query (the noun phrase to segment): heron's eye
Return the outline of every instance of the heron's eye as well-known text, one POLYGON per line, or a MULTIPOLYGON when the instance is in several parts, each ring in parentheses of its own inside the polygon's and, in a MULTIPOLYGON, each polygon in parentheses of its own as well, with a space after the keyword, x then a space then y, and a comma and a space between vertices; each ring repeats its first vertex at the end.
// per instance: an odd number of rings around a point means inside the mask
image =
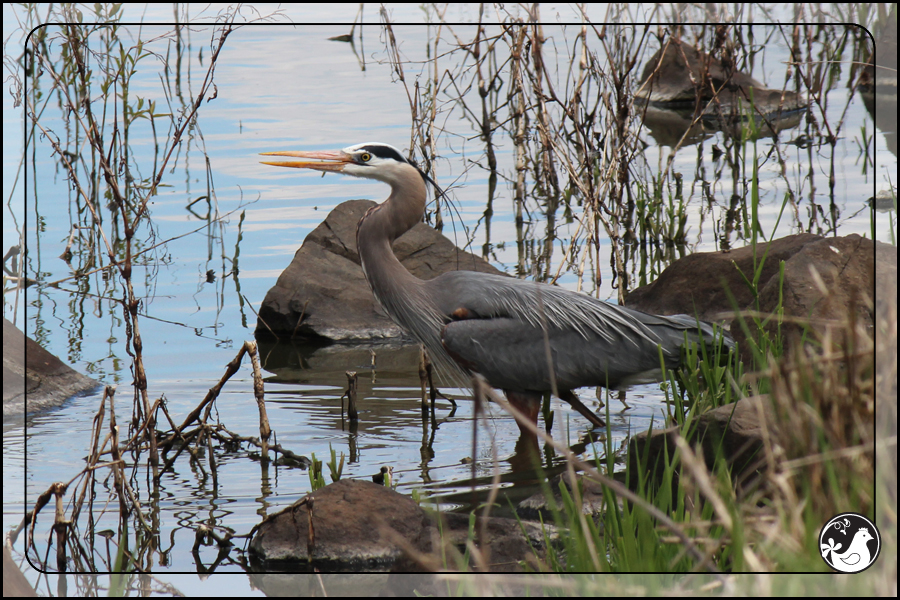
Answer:
POLYGON ((368 162, 371 160, 372 156, 370 153, 366 152, 361 154, 359 158, 363 162, 368 162))

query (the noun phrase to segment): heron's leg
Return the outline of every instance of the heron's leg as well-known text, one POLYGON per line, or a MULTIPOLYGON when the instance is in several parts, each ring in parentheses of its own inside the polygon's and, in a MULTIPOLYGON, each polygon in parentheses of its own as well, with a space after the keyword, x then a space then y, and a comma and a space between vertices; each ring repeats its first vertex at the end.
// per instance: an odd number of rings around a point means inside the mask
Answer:
POLYGON ((559 397, 570 404, 570 405, 590 422, 595 427, 605 427, 605 421, 583 404, 577 396, 570 390, 560 390, 559 397))
MULTIPOLYGON (((527 392, 504 390, 507 398, 511 405, 521 412, 533 423, 537 423, 542 401, 542 394, 534 392, 527 392)), ((518 423, 520 431, 524 434, 527 433, 531 436, 533 436, 523 425, 518 423)))
POLYGON ((512 472, 516 473, 526 471, 532 471, 541 465, 542 454, 540 453, 539 441, 536 435, 522 431, 515 445, 515 449, 513 455, 508 458, 512 472))

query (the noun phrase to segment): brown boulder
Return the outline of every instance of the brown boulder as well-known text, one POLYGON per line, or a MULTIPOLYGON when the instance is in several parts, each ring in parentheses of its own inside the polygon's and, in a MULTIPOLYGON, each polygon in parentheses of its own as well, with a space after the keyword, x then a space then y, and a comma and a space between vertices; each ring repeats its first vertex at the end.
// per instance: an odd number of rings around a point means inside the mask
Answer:
MULTIPOLYGON (((308 537, 309 503, 306 498, 283 510, 266 518, 257 528, 250 545, 251 554, 268 569, 307 567, 331 571, 419 571, 426 568, 410 555, 410 551, 427 561, 429 568, 464 568, 468 565, 455 563, 465 554, 469 531, 469 514, 447 513, 433 516, 418 506, 415 501, 386 487, 366 481, 345 479, 315 491, 309 497, 313 499, 313 541, 308 537), (434 546, 435 541, 457 549, 457 557, 434 546)), ((520 524, 516 519, 489 517, 483 528, 482 548, 489 549, 487 556, 492 572, 522 571, 521 565, 536 553, 544 555, 546 539, 559 540, 555 528, 531 523, 520 524)))
MULTIPOLYGON (((777 275, 772 277, 759 290, 759 310, 764 313, 774 312, 778 306, 780 297, 784 316, 793 317, 782 324, 782 335, 788 340, 802 336, 804 325, 808 324, 816 334, 822 335, 828 327, 843 323, 849 318, 854 318, 870 332, 874 326, 875 275, 896 282, 896 248, 855 234, 843 237, 827 238, 805 245, 785 262, 783 283, 777 275)), ((738 335, 739 324, 735 320, 731 330, 738 335)))
MULTIPOLYGON (((788 344, 799 337, 807 324, 815 335, 823 335, 828 328, 852 316, 869 330, 874 326, 873 300, 881 302, 875 291, 876 273, 887 280, 896 281, 897 248, 853 234, 845 237, 826 238, 809 234, 799 234, 772 241, 727 252, 697 253, 674 262, 653 283, 635 290, 626 297, 625 305, 645 312, 664 315, 683 314, 697 315, 701 320, 731 321, 731 333, 739 343, 744 339, 743 329, 734 314, 734 306, 728 298, 727 289, 748 319, 754 315, 764 316, 777 310, 780 297, 784 319, 781 327, 782 339, 788 344), (763 264, 758 283, 759 296, 758 307, 745 280, 753 280, 754 264, 763 264), (779 263, 784 261, 784 278, 779 277, 779 263)), ((741 344, 744 361, 750 358, 748 344, 741 344)), ((766 327, 773 331, 777 324, 771 319, 766 327)))
POLYGON ((397 493, 387 487, 364 481, 345 479, 320 489, 310 495, 313 500, 313 539, 311 544, 308 536, 309 504, 304 499, 285 509, 268 517, 259 525, 249 547, 257 558, 265 562, 291 562, 314 563, 330 569, 349 570, 388 570, 405 556, 402 542, 419 551, 426 550, 430 541, 424 533, 428 526, 427 515, 412 499, 397 493))
POLYGON ((748 246, 726 252, 695 253, 678 260, 667 267, 653 283, 638 288, 629 293, 625 300, 625 306, 653 314, 666 315, 682 314, 695 315, 704 321, 729 320, 733 316, 735 305, 729 300, 728 293, 732 295, 738 308, 745 308, 753 302, 753 294, 743 279, 753 280, 754 265, 763 262, 763 267, 759 282, 761 287, 779 273, 779 261, 786 260, 798 252, 806 245, 824 239, 819 236, 803 233, 760 244, 755 248, 748 246))

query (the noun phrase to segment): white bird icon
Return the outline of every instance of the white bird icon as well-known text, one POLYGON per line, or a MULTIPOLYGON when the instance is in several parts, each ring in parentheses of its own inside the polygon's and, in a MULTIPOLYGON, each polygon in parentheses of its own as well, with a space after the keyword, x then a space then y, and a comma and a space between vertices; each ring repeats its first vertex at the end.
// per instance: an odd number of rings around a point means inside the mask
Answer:
POLYGON ((841 548, 842 544, 835 544, 833 538, 828 538, 828 545, 823 545, 822 550, 823 557, 825 557, 829 551, 832 553, 832 563, 837 569, 853 572, 856 566, 864 567, 868 565, 871 559, 871 555, 867 543, 870 540, 874 539, 866 527, 861 529, 856 533, 847 550, 842 553, 836 552, 841 548))

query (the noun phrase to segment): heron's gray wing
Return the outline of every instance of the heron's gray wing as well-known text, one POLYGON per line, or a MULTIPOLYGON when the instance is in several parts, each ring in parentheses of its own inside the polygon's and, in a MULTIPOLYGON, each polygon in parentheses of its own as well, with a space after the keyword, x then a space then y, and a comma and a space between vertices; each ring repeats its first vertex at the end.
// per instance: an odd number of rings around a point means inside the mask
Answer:
MULTIPOLYGON (((650 315, 555 286, 484 273, 456 271, 444 274, 426 283, 434 306, 445 316, 445 320, 487 319, 505 317, 515 319, 536 327, 576 332, 585 339, 600 337, 609 345, 619 347, 621 351, 642 348, 642 340, 662 345, 667 355, 673 357, 679 353, 684 340, 684 332, 688 332, 689 338, 697 339, 697 320, 684 314, 670 317, 650 315)), ((704 337, 713 336, 712 328, 707 324, 702 324, 704 337)))
MULTIPOLYGON (((576 330, 551 327, 546 331, 519 319, 497 317, 493 318, 452 321, 443 328, 442 339, 444 347, 452 357, 467 368, 481 374, 495 387, 512 390, 548 390, 552 388, 548 364, 552 364, 557 390, 571 390, 579 387, 600 385, 611 388, 658 380, 661 373, 660 357, 657 344, 644 339, 634 340, 622 338, 612 341, 591 332, 584 336, 576 330)), ((667 359, 667 368, 675 367, 677 359, 667 359)))
MULTIPOLYGON (((547 350, 549 344, 558 390, 590 385, 614 387, 655 380, 660 374, 660 347, 667 367, 674 368, 679 364, 685 337, 694 342, 702 336, 708 342, 718 337, 711 326, 687 315, 661 316, 650 315, 554 286, 490 274, 456 271, 427 282, 428 292, 435 307, 444 317, 446 325, 442 333, 442 345, 458 363, 485 376, 494 386, 516 390, 550 390, 547 350)), ((724 335, 726 346, 733 346, 733 341, 724 335)))

